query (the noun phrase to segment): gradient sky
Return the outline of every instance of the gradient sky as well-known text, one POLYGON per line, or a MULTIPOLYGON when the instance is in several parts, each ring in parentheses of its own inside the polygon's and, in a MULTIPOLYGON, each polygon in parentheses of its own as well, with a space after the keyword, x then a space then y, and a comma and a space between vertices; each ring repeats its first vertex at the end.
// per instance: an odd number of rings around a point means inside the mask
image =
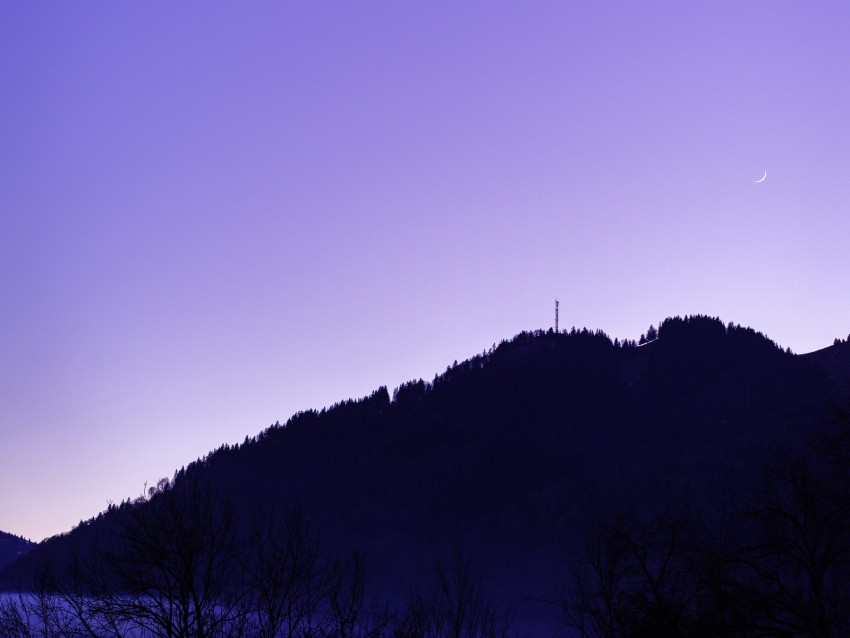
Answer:
POLYGON ((702 313, 754 327, 795 352, 815 351, 850 333, 850 2, 729 2, 3 2, 0 14, 0 529, 37 540, 66 530, 226 442, 235 443, 294 413, 434 374, 522 330, 550 327, 555 299, 560 299, 561 326, 601 328, 613 337, 634 338, 666 316, 702 313))

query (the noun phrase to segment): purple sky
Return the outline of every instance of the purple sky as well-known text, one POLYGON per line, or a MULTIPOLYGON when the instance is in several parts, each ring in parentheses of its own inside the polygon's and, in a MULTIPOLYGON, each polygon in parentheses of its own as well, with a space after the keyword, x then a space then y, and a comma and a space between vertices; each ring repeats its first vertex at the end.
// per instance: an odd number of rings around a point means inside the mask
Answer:
POLYGON ((850 333, 850 80, 850 2, 700 2, 696 3, 440 2, 235 2, 6 2, 0 5, 0 481, 0 529, 38 540, 74 525, 225 442, 234 443, 293 413, 433 374, 524 329, 549 327, 559 298, 562 327, 585 326, 632 339, 667 315, 705 313, 754 327, 799 353, 821 348, 850 333))

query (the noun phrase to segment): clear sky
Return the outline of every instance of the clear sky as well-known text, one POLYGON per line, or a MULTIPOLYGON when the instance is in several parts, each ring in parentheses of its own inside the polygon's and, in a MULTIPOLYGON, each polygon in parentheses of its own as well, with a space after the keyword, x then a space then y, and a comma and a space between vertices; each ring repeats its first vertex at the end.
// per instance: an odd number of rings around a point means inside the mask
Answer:
POLYGON ((562 325, 605 329, 612 337, 633 338, 666 316, 702 313, 754 327, 798 353, 819 349, 850 333, 850 2, 730 1, 706 2, 2 2, 0 9, 0 529, 37 540, 68 529, 224 443, 233 443, 295 413, 433 374, 523 330, 551 327, 557 297, 562 325))

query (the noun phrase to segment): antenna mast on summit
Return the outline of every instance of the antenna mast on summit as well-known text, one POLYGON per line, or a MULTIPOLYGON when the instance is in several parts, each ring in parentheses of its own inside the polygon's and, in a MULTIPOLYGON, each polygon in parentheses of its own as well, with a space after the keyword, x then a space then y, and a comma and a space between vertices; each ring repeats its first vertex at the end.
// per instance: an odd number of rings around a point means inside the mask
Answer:
POLYGON ((559 302, 556 298, 555 303, 555 333, 558 333, 559 329, 559 302))

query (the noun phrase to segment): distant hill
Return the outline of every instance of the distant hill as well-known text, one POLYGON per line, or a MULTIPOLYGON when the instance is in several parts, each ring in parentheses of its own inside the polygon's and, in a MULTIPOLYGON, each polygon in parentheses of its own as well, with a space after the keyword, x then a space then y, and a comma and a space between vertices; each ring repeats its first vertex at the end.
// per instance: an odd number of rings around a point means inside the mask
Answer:
MULTIPOLYGON (((373 581, 392 591, 404 592, 427 572, 433 558, 454 545, 469 547, 489 584, 507 596, 538 593, 548 586, 594 522, 625 508, 651 510, 687 505, 705 515, 722 507, 727 495, 752 481, 758 459, 776 442, 807 439, 818 431, 842 396, 837 371, 850 371, 850 349, 835 345, 814 356, 795 356, 756 331, 705 317, 674 318, 661 322, 655 339, 644 344, 614 341, 600 331, 525 332, 473 358, 452 365, 431 381, 414 380, 390 392, 382 387, 364 399, 344 401, 326 410, 301 412, 236 446, 224 446, 175 473, 176 486, 196 477, 212 485, 243 513, 259 510, 279 513, 287 504, 299 503, 333 552, 355 546, 367 550, 373 581)), ((104 542, 129 501, 59 537, 46 541, 0 575, 0 585, 19 583, 44 557, 56 560, 98 539, 104 542)))
POLYGON ((4 532, 0 531, 0 570, 9 564, 26 554, 35 544, 23 538, 4 532))

